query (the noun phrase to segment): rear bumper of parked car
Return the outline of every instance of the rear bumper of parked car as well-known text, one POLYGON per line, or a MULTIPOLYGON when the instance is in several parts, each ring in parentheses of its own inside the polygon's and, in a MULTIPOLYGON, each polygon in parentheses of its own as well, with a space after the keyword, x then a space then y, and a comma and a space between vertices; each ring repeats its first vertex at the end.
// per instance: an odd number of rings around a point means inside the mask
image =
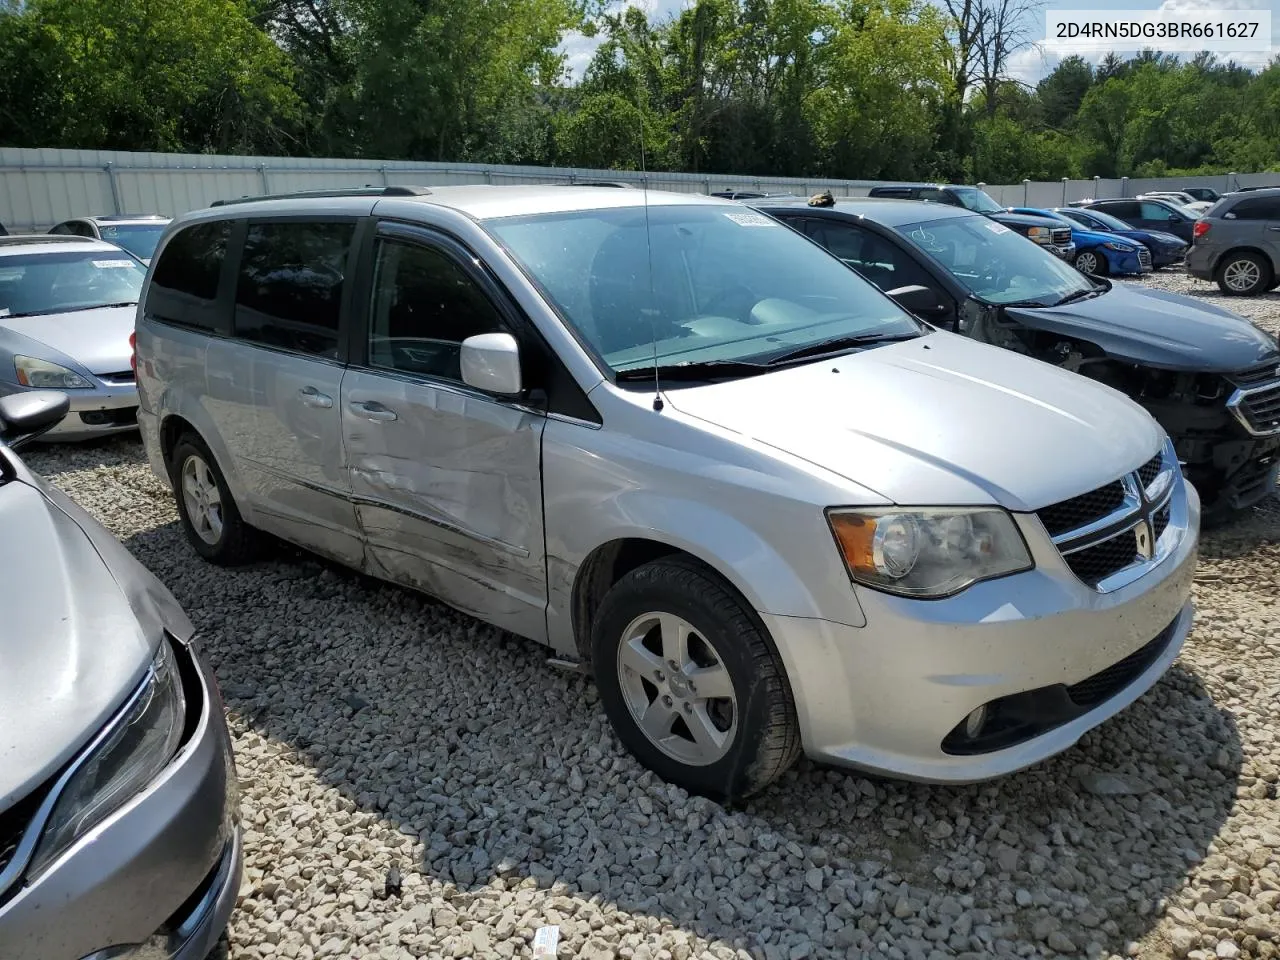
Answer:
MULTIPOLYGON (((821 620, 762 615, 782 655, 794 691, 806 754, 818 760, 928 782, 974 782, 1014 772, 1070 748, 1087 731, 1125 708, 1153 685, 1175 659, 1191 627, 1190 589, 1197 557, 1200 499, 1188 483, 1182 497, 1185 524, 1166 558, 1137 581, 1104 595, 1078 581, 1055 550, 1036 552, 1035 570, 977 585, 955 597, 936 601, 910 600, 868 590, 858 591, 868 622, 860 629, 821 620), (1009 745, 979 753, 955 747, 955 733, 971 713, 987 704, 991 715, 1035 705, 1053 708, 1028 720, 1028 733, 1009 745)), ((1039 523, 1022 516, 1019 523, 1039 523)))
POLYGON ((184 676, 189 711, 199 709, 202 713, 190 739, 157 779, 0 906, 0 958, 14 960, 204 960, 226 927, 238 894, 243 857, 234 764, 221 704, 211 671, 198 655, 191 657, 196 668, 184 676))
POLYGON ((1185 265, 1188 274, 1196 278, 1204 280, 1212 280, 1216 263, 1218 252, 1213 246, 1197 243, 1188 248, 1185 259, 1185 265))

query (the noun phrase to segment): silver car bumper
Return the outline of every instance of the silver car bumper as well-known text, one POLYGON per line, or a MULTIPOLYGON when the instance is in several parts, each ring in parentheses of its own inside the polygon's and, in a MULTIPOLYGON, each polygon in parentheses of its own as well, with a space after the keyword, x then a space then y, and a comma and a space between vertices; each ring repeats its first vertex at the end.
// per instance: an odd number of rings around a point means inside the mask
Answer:
MULTIPOLYGON (((136 430, 137 426, 136 417, 138 406, 137 388, 133 383, 98 381, 92 389, 64 390, 70 401, 69 413, 54 428, 42 435, 40 439, 49 442, 78 441, 136 430)), ((27 391, 27 387, 0 381, 0 396, 27 391)))
POLYGON ((188 688, 188 708, 203 710, 195 731, 176 757, 154 782, 91 832, 61 858, 0 905, 0 956, 7 960, 130 960, 203 960, 221 936, 237 899, 243 858, 236 786, 229 737, 212 674, 199 657, 194 657, 203 698, 188 688))
POLYGON ((1055 550, 1032 547, 1037 566, 1027 573, 979 584, 954 598, 934 601, 910 600, 868 590, 858 591, 868 622, 861 629, 821 620, 762 615, 784 661, 795 696, 806 754, 818 760, 920 781, 967 783, 992 778, 1024 768, 1071 747, 1087 731, 1122 710, 1155 684, 1176 658, 1191 626, 1190 590, 1196 563, 1200 507, 1194 488, 1185 483, 1185 505, 1177 542, 1165 559, 1139 579, 1111 593, 1101 594, 1078 581, 1055 550), (1106 696, 1090 708, 1002 749, 965 755, 943 750, 943 742, 975 709, 1003 698, 1049 688, 1082 688, 1086 683, 1106 696), (1121 671, 1121 661, 1138 666, 1121 671))

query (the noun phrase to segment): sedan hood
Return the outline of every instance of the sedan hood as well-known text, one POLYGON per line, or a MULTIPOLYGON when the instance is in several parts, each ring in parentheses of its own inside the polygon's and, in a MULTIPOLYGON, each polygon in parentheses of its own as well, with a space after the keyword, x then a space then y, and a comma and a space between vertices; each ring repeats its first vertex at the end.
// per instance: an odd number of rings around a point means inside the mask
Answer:
POLYGON ((1134 252, 1141 248, 1138 243, 1113 233, 1103 233, 1084 230, 1072 229, 1072 239, 1079 246, 1090 246, 1099 245, 1110 242, 1134 252))
POLYGON ((1169 233, 1157 231, 1129 230, 1131 231, 1116 231, 1119 235, 1139 241, 1148 240, 1165 247, 1180 248, 1188 246, 1187 242, 1181 238, 1169 233))
POLYGON ((1092 342, 1115 358, 1172 370, 1231 373, 1278 357, 1277 344, 1245 318, 1224 309, 1181 295, 1124 284, 1113 284, 1107 294, 1058 307, 1038 308, 1009 307, 1007 314, 1029 327, 1079 338, 1092 342))
POLYGON ((74 360, 95 375, 129 371, 131 354, 128 339, 134 328, 136 307, 130 306, 105 308, 23 317, 0 317, 0 326, 38 343, 45 345, 74 360))
POLYGON ((673 408, 815 464, 901 505, 999 504, 1017 511, 1030 511, 1094 489, 1138 467, 1158 450, 1164 433, 1144 410, 1115 390, 1035 360, 938 331, 923 337, 747 379, 669 391, 667 398, 673 408))
POLYGON ((99 524, 0 448, 0 469, 11 478, 0 484, 0 570, 0 606, 7 621, 0 637, 0 773, 0 813, 53 775, 98 732, 140 682, 167 627, 181 640, 190 639, 191 625, 169 593, 99 524))

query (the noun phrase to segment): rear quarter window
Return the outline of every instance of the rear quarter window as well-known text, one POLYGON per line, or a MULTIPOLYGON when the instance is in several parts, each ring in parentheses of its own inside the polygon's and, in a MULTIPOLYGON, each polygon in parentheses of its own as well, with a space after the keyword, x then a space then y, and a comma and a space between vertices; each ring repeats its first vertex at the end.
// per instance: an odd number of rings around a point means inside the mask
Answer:
POLYGON ((174 235, 164 247, 156 264, 146 302, 146 315, 169 322, 211 330, 219 326, 215 307, 221 274, 231 230, 230 221, 216 221, 188 226, 174 235))

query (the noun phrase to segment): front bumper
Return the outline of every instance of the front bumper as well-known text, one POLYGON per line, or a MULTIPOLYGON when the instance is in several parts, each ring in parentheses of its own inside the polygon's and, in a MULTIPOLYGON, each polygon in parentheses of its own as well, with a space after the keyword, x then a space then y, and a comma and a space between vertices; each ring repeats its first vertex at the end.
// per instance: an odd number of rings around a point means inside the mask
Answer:
MULTIPOLYGON (((1175 496, 1175 541, 1165 559, 1135 582, 1104 595, 1080 583, 1044 536, 1027 538, 1037 567, 1028 572, 980 584, 951 599, 932 601, 909 600, 861 588, 858 595, 867 617, 866 627, 856 628, 821 620, 762 615, 782 656, 795 696, 805 751, 813 759, 913 780, 962 783, 988 779, 1024 768, 1073 746, 1083 734, 1129 705, 1156 682, 1177 656, 1191 626, 1190 590, 1197 558, 1200 499, 1188 483, 1175 496), (993 701, 1057 686, 1099 689, 1100 677, 1114 679, 1121 661, 1131 665, 1142 650, 1138 673, 1123 674, 1122 683, 1089 709, 1011 745, 986 752, 962 755, 944 750, 942 743, 972 711, 993 701)), ((1024 529, 1038 520, 1020 515, 1024 529)))
MULTIPOLYGON (((139 405, 135 384, 98 381, 93 388, 64 391, 70 402, 69 412, 56 426, 41 436, 41 440, 48 442, 79 441, 137 430, 136 414, 139 405)), ((0 395, 23 392, 29 388, 11 383, 0 383, 0 395)))
POLYGON ((1070 243, 1063 245, 1043 244, 1044 248, 1060 258, 1068 262, 1073 262, 1077 249, 1075 243, 1070 243))
POLYGON ((243 857, 231 745, 213 675, 198 656, 193 656, 194 671, 183 673, 189 709, 201 709, 201 716, 189 740, 156 780, 78 842, 64 856, 0 904, 0 956, 7 960, 130 960, 134 956, 148 960, 204 960, 225 928, 238 895, 243 857))

